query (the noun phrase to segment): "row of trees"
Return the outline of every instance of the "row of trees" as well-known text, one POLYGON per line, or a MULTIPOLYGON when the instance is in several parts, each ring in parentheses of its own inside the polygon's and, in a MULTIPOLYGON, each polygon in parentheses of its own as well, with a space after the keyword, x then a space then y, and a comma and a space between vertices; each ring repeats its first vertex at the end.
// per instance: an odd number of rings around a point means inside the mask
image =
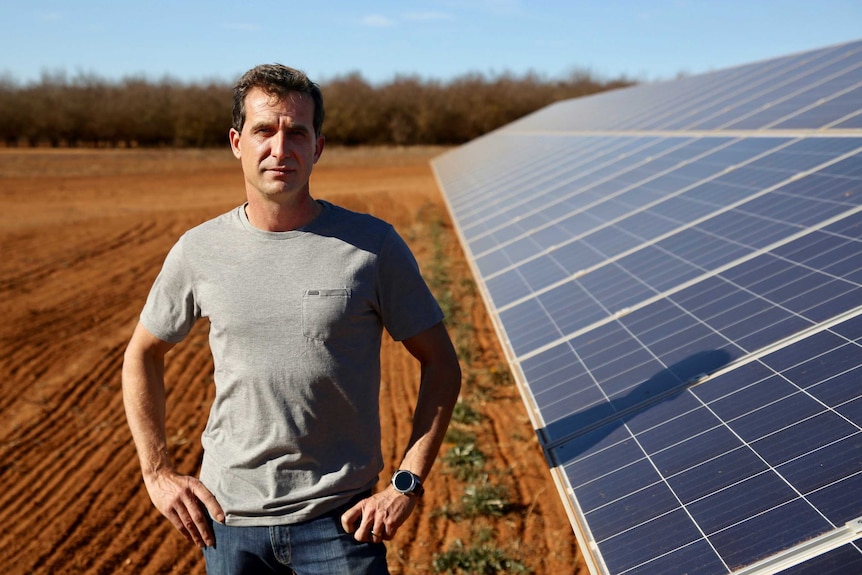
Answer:
MULTIPOLYGON (((69 79, 63 73, 42 75, 41 82, 24 86, 0 78, 0 141, 8 146, 158 146, 203 147, 224 145, 230 125, 231 85, 227 83, 188 84, 169 79, 154 81, 134 77, 113 83, 87 74, 69 79)), ((327 110, 324 131, 328 144, 343 145, 382 144, 407 145, 447 145, 464 143, 553 102, 633 84, 624 78, 610 81, 598 80, 581 71, 561 80, 545 80, 532 73, 521 76, 506 74, 492 77, 472 73, 447 82, 400 76, 385 84, 373 85, 356 72, 321 83, 327 110)))

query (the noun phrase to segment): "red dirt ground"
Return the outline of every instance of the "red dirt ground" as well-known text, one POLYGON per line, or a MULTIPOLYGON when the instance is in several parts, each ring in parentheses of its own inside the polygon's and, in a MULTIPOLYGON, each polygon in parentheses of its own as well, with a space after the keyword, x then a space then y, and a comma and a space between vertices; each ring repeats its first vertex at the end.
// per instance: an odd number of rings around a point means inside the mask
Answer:
MULTIPOLYGON (((0 150, 0 318, 0 507, 6 514, 0 534, 0 571, 7 574, 204 573, 202 558, 151 505, 144 489, 122 407, 119 377, 123 352, 149 288, 169 247, 185 229, 243 202, 240 168, 228 151, 118 150, 6 150, 0 150)), ((421 506, 389 545, 392 574, 433 574, 433 558, 460 540, 467 548, 485 543, 539 573, 585 575, 573 533, 515 386, 507 376, 503 356, 454 234, 427 161, 440 149, 327 150, 312 179, 313 194, 353 209, 370 212, 393 223, 413 248, 424 271, 441 269, 449 276, 443 286, 457 302, 453 335, 461 352, 465 381, 462 399, 483 415, 478 423, 454 426, 475 434, 490 484, 506 487, 510 505, 500 517, 463 518, 458 514, 468 481, 458 480, 443 460, 436 463, 421 506)), ((202 457, 199 439, 213 391, 205 324, 201 325, 168 357, 168 434, 178 468, 194 474, 202 457)), ((400 346, 385 338, 383 353, 382 423, 388 475, 405 444, 418 380, 417 368, 400 346)), ((447 442, 440 455, 454 446, 447 442)))

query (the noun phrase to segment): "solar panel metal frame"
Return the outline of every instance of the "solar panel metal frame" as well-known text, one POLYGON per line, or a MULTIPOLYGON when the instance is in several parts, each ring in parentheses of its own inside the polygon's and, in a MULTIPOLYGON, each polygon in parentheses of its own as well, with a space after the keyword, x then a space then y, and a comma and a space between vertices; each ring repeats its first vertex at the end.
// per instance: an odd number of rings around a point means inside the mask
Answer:
MULTIPOLYGON (((663 83, 645 85, 557 103, 432 160, 432 168, 551 469, 552 475, 592 574, 646 574, 668 558, 684 557, 678 548, 641 564, 628 564, 594 536, 596 508, 583 508, 570 475, 577 465, 571 447, 608 427, 608 436, 677 402, 699 401, 702 405, 674 418, 690 418, 710 404, 696 398, 755 365, 793 383, 768 365, 790 350, 808 350, 821 338, 846 347, 862 374, 862 335, 844 335, 862 319, 862 248, 862 233, 862 155, 862 41, 663 83), (543 380, 580 365, 593 383, 574 393, 604 394, 587 405, 550 391, 572 391, 572 375, 540 391, 529 375, 549 357, 543 380), (704 285, 721 290, 722 297, 761 311, 724 326, 720 299, 708 317, 697 297, 704 285), (578 354, 598 338, 613 337, 618 349, 590 368, 578 354), (579 324, 570 302, 575 293, 595 311, 579 324), (614 353, 647 358, 614 375, 614 353), (729 190, 734 201, 712 207, 699 206, 718 190, 729 190), (701 339, 685 340, 686 331, 668 332, 670 324, 696 326, 701 339), (683 235, 708 238, 707 251, 690 249, 683 235), (655 326, 649 323, 675 309, 677 319, 655 326), (576 269, 579 255, 594 253, 594 263, 576 269), (697 347, 703 338, 724 344, 710 351, 697 347), (643 379, 652 366, 663 366, 662 378, 643 379), (633 236, 620 224, 639 222, 641 234, 633 236), (693 216, 682 224, 664 224, 681 213, 693 216), (732 163, 709 165, 723 154, 736 158, 732 163), (734 218, 751 221, 748 230, 734 228, 734 218), (693 356, 707 371, 691 373, 693 356), (554 405, 563 406, 554 420, 546 420, 554 405), (535 208, 532 194, 551 200, 535 208), (677 270, 679 281, 656 273, 677 270), (765 285, 787 277, 795 284, 765 285), (654 252, 654 270, 642 266, 654 252), (776 279, 756 275, 769 268, 776 279), (517 334, 506 331, 507 322, 519 328, 517 334), (667 333, 680 333, 672 343, 667 333)), ((763 549, 714 551, 718 561, 696 573, 853 573, 862 568, 862 504, 845 522, 826 529, 779 549, 764 539, 763 549)), ((861 432, 856 410, 844 414, 862 395, 858 392, 844 403, 825 407, 861 432)), ((657 429, 674 430, 671 418, 604 449, 651 437, 657 429)), ((669 490, 703 536, 687 545, 714 544, 675 490, 669 490)), ((657 520, 650 505, 635 497, 649 521, 657 520)), ((807 419, 791 420, 787 432, 805 429, 807 419)), ((621 513, 610 513, 606 526, 625 520, 621 513)), ((851 474, 840 481, 862 476, 862 460, 851 474)), ((732 431, 736 422, 718 417, 723 427, 732 431)), ((804 398, 823 381, 799 390, 804 398)), ((781 473, 766 459, 767 475, 781 473)), ((652 466, 650 451, 639 447, 652 466)), ((674 477, 658 472, 663 483, 674 477)))

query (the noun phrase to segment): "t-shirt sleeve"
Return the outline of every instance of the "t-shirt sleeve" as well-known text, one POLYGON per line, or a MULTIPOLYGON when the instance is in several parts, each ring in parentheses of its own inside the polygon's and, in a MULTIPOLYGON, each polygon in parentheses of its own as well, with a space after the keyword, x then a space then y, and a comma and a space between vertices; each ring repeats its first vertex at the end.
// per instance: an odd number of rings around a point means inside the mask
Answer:
POLYGON ((440 322, 445 316, 420 272, 419 267, 410 249, 394 229, 390 229, 381 250, 378 277, 380 288, 380 311, 383 324, 394 340, 401 341, 416 335, 440 322))
POLYGON ((185 338, 200 315, 200 309, 195 300, 192 275, 183 255, 183 237, 172 248, 165 259, 163 266, 151 289, 140 317, 141 322, 154 336, 171 343, 176 343, 185 338))

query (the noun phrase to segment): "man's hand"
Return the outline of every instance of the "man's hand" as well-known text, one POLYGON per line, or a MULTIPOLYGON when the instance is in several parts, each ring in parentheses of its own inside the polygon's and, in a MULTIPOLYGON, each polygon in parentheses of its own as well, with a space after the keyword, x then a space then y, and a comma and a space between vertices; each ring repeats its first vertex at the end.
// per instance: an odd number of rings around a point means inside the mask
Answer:
MULTIPOLYGON (((420 362, 421 372, 420 388, 413 420, 413 429, 409 443, 398 469, 410 470, 421 478, 427 477, 444 437, 461 385, 461 373, 456 353, 444 324, 440 322, 415 336, 405 339, 403 343, 408 352, 420 362)), ((398 492, 390 484, 386 489, 359 502, 342 515, 341 522, 346 532, 352 533, 357 541, 376 542, 392 539, 416 506, 418 499, 398 492)))
POLYGON ((174 526, 186 539, 200 547, 215 545, 214 536, 203 510, 204 506, 214 520, 224 523, 224 512, 213 495, 197 478, 182 475, 172 470, 166 470, 144 479, 150 498, 155 506, 174 526))
POLYGON ((203 508, 218 522, 224 522, 224 513, 214 496, 198 479, 177 473, 170 464, 165 429, 165 386, 164 381, 165 355, 175 344, 160 339, 150 332, 139 321, 124 355, 122 377, 123 399, 127 419, 141 464, 145 485, 155 507, 190 541, 201 547, 215 543, 213 534, 203 508))
POLYGON ((384 490, 360 501, 344 513, 341 518, 342 525, 346 532, 354 534, 354 538, 358 541, 379 543, 384 540, 391 540, 395 535, 398 529, 407 519, 416 505, 416 499, 397 492, 393 487, 389 486, 384 490))

